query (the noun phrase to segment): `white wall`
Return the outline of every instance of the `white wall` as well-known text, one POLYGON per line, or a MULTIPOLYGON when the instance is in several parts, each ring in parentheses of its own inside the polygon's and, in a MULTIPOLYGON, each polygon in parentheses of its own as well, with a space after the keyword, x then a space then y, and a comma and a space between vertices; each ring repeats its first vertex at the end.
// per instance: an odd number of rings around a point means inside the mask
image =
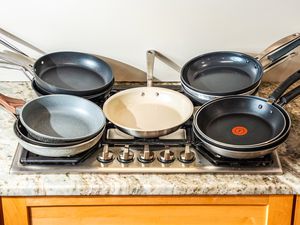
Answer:
MULTIPOLYGON (((15 0, 0 0, 1 5, 0 18, 0 26, 48 52, 64 50, 71 50, 95 53, 119 60, 145 70, 145 51, 152 48, 158 50, 171 58, 181 65, 189 59, 195 56, 206 52, 218 50, 232 50, 248 52, 259 52, 278 39, 292 33, 300 31, 300 0, 253 0, 249 1, 237 0, 127 0, 55 0, 50 1, 32 0, 19 1, 15 0)), ((174 80, 178 75, 160 64, 156 72, 157 76, 166 79, 174 80)), ((0 80, 25 79, 21 72, 11 72, 1 69, 0 74, 0 80)))

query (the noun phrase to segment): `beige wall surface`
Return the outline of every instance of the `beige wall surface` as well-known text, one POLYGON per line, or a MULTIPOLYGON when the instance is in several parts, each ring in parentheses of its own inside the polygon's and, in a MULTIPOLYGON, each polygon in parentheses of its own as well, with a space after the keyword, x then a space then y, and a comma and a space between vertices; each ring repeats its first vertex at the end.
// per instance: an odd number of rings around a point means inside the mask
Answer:
MULTIPOLYGON (((80 51, 94 53, 116 59, 132 65, 145 71, 145 53, 147 49, 156 49, 172 59, 180 65, 193 57, 207 52, 221 50, 229 50, 258 53, 277 40, 287 35, 300 31, 300 0, 294 0, 253 0, 249 1, 241 0, 130 0, 58 0, 49 1, 27 0, 22 1, 12 0, 8 1, 0 0, 1 5, 0 22, 1 27, 15 34, 48 52, 67 50, 80 51)), ((299 68, 300 63, 299 58, 294 58, 294 60, 267 74, 266 78, 280 79, 299 68)), ((158 62, 155 72, 158 77, 165 80, 177 80, 180 75, 158 62)), ((0 80, 26 80, 21 72, 11 71, 0 69, 0 80)))

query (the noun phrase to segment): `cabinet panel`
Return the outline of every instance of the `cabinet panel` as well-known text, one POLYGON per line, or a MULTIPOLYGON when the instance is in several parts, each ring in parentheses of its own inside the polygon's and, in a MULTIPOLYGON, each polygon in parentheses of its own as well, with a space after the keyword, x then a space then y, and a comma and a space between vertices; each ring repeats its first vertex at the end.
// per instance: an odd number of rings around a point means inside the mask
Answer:
POLYGON ((33 225, 58 225, 65 224, 96 225, 100 224, 107 225, 125 225, 129 224, 134 225, 147 225, 164 224, 171 225, 184 224, 221 225, 225 224, 236 225, 250 225, 254 224, 259 225, 264 225, 266 220, 267 206, 221 206, 162 206, 156 205, 158 206, 97 206, 53 207, 33 207, 30 211, 33 225))
POLYGON ((214 224, 218 225, 227 224, 233 225, 242 224, 253 224, 258 225, 268 224, 273 225, 277 224, 286 225, 290 225, 292 212, 293 200, 293 196, 107 196, 95 197, 92 196, 88 197, 3 197, 3 206, 5 225, 55 225, 62 224, 66 225, 87 224, 91 225, 98 224, 113 224, 117 225, 136 224, 173 224, 214 224))

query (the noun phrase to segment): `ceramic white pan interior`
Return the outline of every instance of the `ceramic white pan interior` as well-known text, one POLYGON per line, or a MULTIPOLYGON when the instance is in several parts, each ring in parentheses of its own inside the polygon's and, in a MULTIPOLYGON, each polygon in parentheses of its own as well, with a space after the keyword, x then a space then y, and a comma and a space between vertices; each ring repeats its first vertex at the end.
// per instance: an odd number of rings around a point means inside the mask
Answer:
POLYGON ((193 115, 193 104, 187 97, 180 93, 166 88, 150 87, 140 87, 126 90, 118 93, 109 98, 105 103, 103 107, 103 111, 107 119, 127 133, 137 137, 141 137, 146 138, 164 135, 178 129, 178 127, 187 121, 193 115))

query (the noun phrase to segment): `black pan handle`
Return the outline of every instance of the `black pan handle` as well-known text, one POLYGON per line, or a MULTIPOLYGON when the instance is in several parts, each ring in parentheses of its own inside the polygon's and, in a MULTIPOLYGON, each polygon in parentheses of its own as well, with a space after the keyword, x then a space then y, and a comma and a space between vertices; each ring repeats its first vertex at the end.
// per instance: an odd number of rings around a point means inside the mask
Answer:
POLYGON ((277 103, 281 106, 283 106, 290 102, 290 101, 294 99, 300 95, 300 85, 298 86, 287 93, 281 97, 279 99, 277 103))
POLYGON ((299 80, 300 80, 300 71, 297 71, 297 72, 290 76, 276 88, 268 98, 268 101, 273 103, 279 99, 281 95, 283 95, 286 90, 293 84, 299 80))
POLYGON ((280 58, 288 53, 300 45, 300 39, 297 39, 293 41, 284 46, 279 50, 272 54, 267 57, 271 62, 274 62, 280 59, 280 58))

